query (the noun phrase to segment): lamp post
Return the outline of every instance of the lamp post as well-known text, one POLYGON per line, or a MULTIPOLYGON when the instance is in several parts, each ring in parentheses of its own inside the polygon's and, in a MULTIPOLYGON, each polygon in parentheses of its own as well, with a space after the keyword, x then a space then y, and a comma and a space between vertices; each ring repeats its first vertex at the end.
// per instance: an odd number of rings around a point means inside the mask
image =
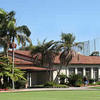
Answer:
MULTIPOLYGON (((14 75, 14 47, 15 49, 17 45, 13 42, 10 47, 12 48, 12 75, 14 75)), ((15 89, 14 79, 13 81, 12 79, 12 89, 15 89)))

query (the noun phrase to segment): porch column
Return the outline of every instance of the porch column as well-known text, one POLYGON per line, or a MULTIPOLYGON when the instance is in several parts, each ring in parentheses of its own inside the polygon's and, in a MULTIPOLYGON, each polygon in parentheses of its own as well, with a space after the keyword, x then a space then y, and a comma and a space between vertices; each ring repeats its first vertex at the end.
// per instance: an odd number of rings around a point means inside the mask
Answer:
POLYGON ((98 68, 98 81, 100 81, 100 68, 98 68))
POLYGON ((29 83, 30 85, 29 76, 29 71, 27 74, 27 78, 28 88, 30 86, 29 83))
POLYGON ((75 74, 78 74, 78 71, 76 67, 75 70, 75 74))
POLYGON ((94 75, 92 74, 94 74, 93 71, 93 66, 91 69, 91 78, 92 80, 94 75))
POLYGON ((29 87, 33 86, 32 85, 31 78, 31 73, 29 73, 29 87))
POLYGON ((67 66, 66 70, 67 74, 67 77, 69 77, 69 68, 67 66))
POLYGON ((86 70, 84 66, 83 71, 83 76, 86 76, 86 70))

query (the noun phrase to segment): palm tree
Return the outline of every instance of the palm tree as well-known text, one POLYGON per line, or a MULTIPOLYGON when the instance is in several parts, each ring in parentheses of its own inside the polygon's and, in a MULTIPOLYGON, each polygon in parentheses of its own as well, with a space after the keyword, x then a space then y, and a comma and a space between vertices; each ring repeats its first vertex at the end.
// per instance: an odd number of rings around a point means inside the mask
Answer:
POLYGON ((4 50, 8 56, 8 53, 9 45, 15 41, 15 37, 17 40, 18 44, 20 44, 21 42, 22 46, 25 46, 26 45, 26 41, 30 43, 31 41, 29 37, 31 33, 27 26, 26 25, 20 26, 17 27, 16 25, 15 12, 13 11, 9 12, 9 13, 5 11, 2 9, 0 9, 0 43, 2 47, 3 45, 4 49, 4 50))
POLYGON ((57 55, 56 47, 56 43, 52 40, 48 42, 47 43, 45 39, 42 43, 42 45, 39 41, 38 44, 38 45, 32 48, 31 52, 32 56, 34 59, 34 61, 36 65, 40 65, 41 67, 45 67, 46 66, 50 69, 51 69, 49 72, 50 72, 49 75, 50 73, 49 81, 53 80, 51 78, 51 72, 52 74, 51 70, 52 72, 52 66, 54 62, 55 56, 56 55, 57 55))
POLYGON ((8 51, 10 40, 9 32, 8 31, 8 27, 7 26, 10 20, 14 20, 15 11, 14 13, 14 11, 8 12, 10 13, 7 12, 2 9, 0 9, 0 46, 4 47, 4 54, 6 54, 8 58, 8 51))
POLYGON ((61 52, 60 55, 59 60, 60 58, 60 65, 59 70, 57 74, 56 80, 56 82, 60 73, 60 69, 61 70, 63 65, 66 66, 68 66, 70 62, 71 61, 73 56, 74 56, 75 51, 73 49, 74 46, 76 46, 81 49, 82 49, 82 46, 78 45, 82 42, 74 42, 75 40, 75 36, 72 35, 74 34, 68 33, 62 33, 61 36, 61 41, 58 43, 60 44, 59 47, 61 52))
MULTIPOLYGON (((5 40, 4 44, 0 44, 3 45, 5 45, 3 46, 7 48, 4 48, 7 53, 5 54, 9 55, 8 54, 9 43, 11 43, 12 51, 12 61, 13 63, 12 74, 14 74, 14 51, 15 43, 14 43, 16 38, 17 41, 19 45, 21 42, 22 46, 25 46, 26 42, 26 41, 31 42, 31 39, 30 41, 29 37, 31 33, 27 26, 26 25, 20 26, 16 26, 15 12, 13 11, 9 12, 9 13, 5 11, 2 9, 0 9, 0 34, 1 40, 0 41, 5 40)), ((14 87, 14 81, 13 83, 13 89, 14 87)))
POLYGON ((60 56, 60 58, 61 64, 62 64, 67 66, 72 59, 73 55, 74 57, 75 49, 74 51, 73 47, 77 47, 81 49, 82 49, 82 46, 79 44, 82 44, 82 42, 75 42, 75 36, 72 35, 74 34, 68 33, 62 33, 61 36, 61 46, 62 50, 61 48, 62 52, 60 56))
POLYGON ((65 34, 67 33, 62 33, 61 36, 61 47, 62 45, 61 49, 62 47, 62 52, 60 56, 61 65, 62 64, 67 66, 71 60, 72 58, 72 47, 76 45, 74 44, 75 38, 76 37, 72 35, 74 34, 69 33, 65 34))
MULTIPOLYGON (((16 26, 16 20, 10 20, 7 27, 8 27, 8 30, 11 42, 12 42, 12 59, 13 65, 12 74, 14 74, 14 48, 15 44, 14 43, 16 38, 19 44, 20 42, 21 44, 24 45, 26 44, 26 41, 31 42, 29 38, 29 37, 31 33, 27 26, 26 25, 20 26, 16 26)), ((13 90, 14 88, 14 80, 13 82, 13 90)))

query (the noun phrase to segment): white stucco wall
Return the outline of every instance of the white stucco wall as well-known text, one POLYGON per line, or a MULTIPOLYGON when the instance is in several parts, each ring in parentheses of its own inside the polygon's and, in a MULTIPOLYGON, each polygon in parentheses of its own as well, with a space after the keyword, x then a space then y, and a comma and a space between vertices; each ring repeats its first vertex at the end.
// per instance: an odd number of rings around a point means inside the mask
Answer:
MULTIPOLYGON (((76 68, 82 68, 83 69, 83 73, 82 71, 83 75, 83 77, 86 73, 86 68, 90 68, 90 74, 92 79, 94 75, 93 76, 94 73, 92 68, 97 68, 98 70, 98 77, 96 78, 100 78, 100 65, 70 65, 66 67, 64 66, 62 67, 60 71, 60 74, 64 74, 68 76, 69 76, 69 68, 75 68, 75 73, 79 74, 78 73, 78 69, 76 68)), ((54 68, 58 70, 54 71, 53 72, 53 79, 54 81, 57 77, 57 74, 59 70, 60 65, 59 67, 59 65, 54 65, 54 68)))

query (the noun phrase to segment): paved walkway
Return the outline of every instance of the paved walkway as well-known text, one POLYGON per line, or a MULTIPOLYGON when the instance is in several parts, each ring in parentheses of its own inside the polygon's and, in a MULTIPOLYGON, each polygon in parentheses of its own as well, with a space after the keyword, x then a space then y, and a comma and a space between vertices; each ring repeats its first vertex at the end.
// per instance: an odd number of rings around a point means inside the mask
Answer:
POLYGON ((64 90, 100 90, 98 89, 94 89, 87 87, 70 87, 68 88, 39 88, 25 89, 18 89, 5 91, 0 91, 1 92, 14 92, 27 91, 51 91, 64 90))

